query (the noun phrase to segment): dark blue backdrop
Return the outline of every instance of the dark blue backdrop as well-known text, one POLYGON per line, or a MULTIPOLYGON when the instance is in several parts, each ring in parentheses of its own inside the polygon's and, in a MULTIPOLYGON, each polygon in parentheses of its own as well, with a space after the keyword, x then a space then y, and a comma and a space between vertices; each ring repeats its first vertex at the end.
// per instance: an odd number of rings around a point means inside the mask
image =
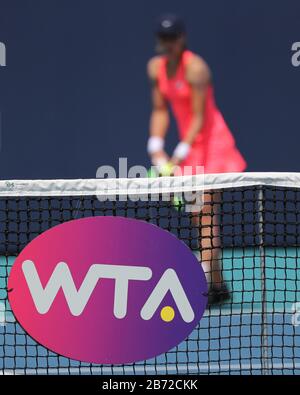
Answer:
MULTIPOLYGON (((162 12, 171 11, 183 15, 188 26, 190 48, 204 56, 213 70, 218 104, 234 133, 239 146, 249 164, 248 171, 300 171, 299 151, 300 141, 299 112, 300 69, 291 65, 291 47, 293 42, 300 41, 300 2, 296 0, 256 0, 248 1, 232 0, 190 1, 174 0, 157 1, 123 0, 0 0, 0 41, 5 43, 7 48, 7 67, 0 68, 0 109, 2 113, 2 142, 0 154, 0 178, 65 178, 94 177, 98 166, 102 164, 116 165, 119 156, 128 156, 130 164, 148 164, 145 148, 147 139, 150 105, 145 66, 148 59, 153 53, 154 43, 152 33, 153 19, 162 12)), ((176 140, 174 126, 168 143, 171 150, 176 140)))

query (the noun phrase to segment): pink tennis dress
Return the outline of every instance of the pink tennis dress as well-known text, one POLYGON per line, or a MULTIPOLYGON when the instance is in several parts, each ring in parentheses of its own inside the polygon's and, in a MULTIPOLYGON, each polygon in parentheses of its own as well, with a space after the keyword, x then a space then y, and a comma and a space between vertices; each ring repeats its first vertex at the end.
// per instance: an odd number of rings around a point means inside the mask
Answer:
MULTIPOLYGON (((246 167, 246 162, 236 146, 234 138, 215 103, 214 97, 213 86, 211 85, 207 88, 204 115, 204 123, 192 146, 188 157, 181 163, 181 167, 188 166, 192 167, 192 174, 197 173, 196 166, 204 166, 204 173, 243 172, 246 167)), ((175 76, 169 79, 167 75, 166 67, 167 59, 163 56, 158 75, 158 85, 162 94, 170 104, 178 126, 180 139, 183 140, 187 132, 193 115, 192 110, 192 103, 191 88, 185 77, 185 68, 187 63, 194 55, 191 51, 185 50, 175 76)))

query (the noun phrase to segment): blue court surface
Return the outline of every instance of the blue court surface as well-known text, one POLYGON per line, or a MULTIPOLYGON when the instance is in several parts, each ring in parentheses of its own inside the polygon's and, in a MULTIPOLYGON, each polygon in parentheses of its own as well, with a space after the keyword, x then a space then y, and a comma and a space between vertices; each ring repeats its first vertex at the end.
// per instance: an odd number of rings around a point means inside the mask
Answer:
POLYGON ((300 302, 300 276, 298 268, 300 249, 294 248, 278 248, 250 249, 224 249, 222 255, 222 264, 224 277, 232 292, 233 298, 229 303, 207 310, 199 325, 189 337, 173 350, 154 359, 124 366, 91 365, 70 360, 55 354, 36 344, 15 322, 6 300, 6 282, 9 269, 15 258, 0 259, 0 299, 2 303, 2 324, 0 324, 0 373, 7 373, 90 374, 164 374, 169 373, 210 374, 300 374, 300 313, 298 319, 296 302, 300 302))

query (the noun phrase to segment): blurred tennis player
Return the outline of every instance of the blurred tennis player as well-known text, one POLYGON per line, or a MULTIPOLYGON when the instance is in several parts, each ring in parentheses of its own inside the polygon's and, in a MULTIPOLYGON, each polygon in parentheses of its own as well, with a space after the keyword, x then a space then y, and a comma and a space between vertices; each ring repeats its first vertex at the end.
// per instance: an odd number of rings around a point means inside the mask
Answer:
MULTIPOLYGON (((148 63, 147 71, 152 85, 152 94, 153 108, 150 121, 150 135, 147 147, 153 166, 163 166, 170 163, 182 169, 186 166, 191 166, 193 175, 197 170, 197 166, 204 166, 204 173, 240 172, 245 170, 246 162, 236 147, 234 138, 231 133, 215 103, 210 69, 202 58, 187 49, 185 25, 182 20, 174 15, 166 15, 159 18, 156 28, 157 48, 159 55, 152 58, 148 63), (164 150, 164 142, 169 124, 168 103, 171 108, 177 122, 180 140, 170 158, 164 150)), ((201 229, 200 241, 201 245, 201 261, 207 272, 211 272, 209 296, 209 304, 222 303, 231 297, 229 291, 223 280, 219 262, 220 250, 218 219, 218 194, 206 193, 204 197, 204 206, 200 216, 194 216, 194 220, 201 229)))

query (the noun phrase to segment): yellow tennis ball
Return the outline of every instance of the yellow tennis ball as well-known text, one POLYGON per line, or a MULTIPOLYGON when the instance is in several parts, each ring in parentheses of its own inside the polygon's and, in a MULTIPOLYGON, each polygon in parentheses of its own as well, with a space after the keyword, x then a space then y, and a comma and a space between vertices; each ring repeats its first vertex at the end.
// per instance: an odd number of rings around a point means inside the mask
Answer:
POLYGON ((160 175, 166 177, 166 176, 170 176, 172 174, 173 168, 173 164, 169 162, 167 162, 167 163, 162 166, 161 165, 160 171, 160 175))
POLYGON ((176 210, 180 210, 183 206, 184 204, 182 200, 183 199, 181 199, 177 196, 175 195, 173 198, 173 205, 176 210))

